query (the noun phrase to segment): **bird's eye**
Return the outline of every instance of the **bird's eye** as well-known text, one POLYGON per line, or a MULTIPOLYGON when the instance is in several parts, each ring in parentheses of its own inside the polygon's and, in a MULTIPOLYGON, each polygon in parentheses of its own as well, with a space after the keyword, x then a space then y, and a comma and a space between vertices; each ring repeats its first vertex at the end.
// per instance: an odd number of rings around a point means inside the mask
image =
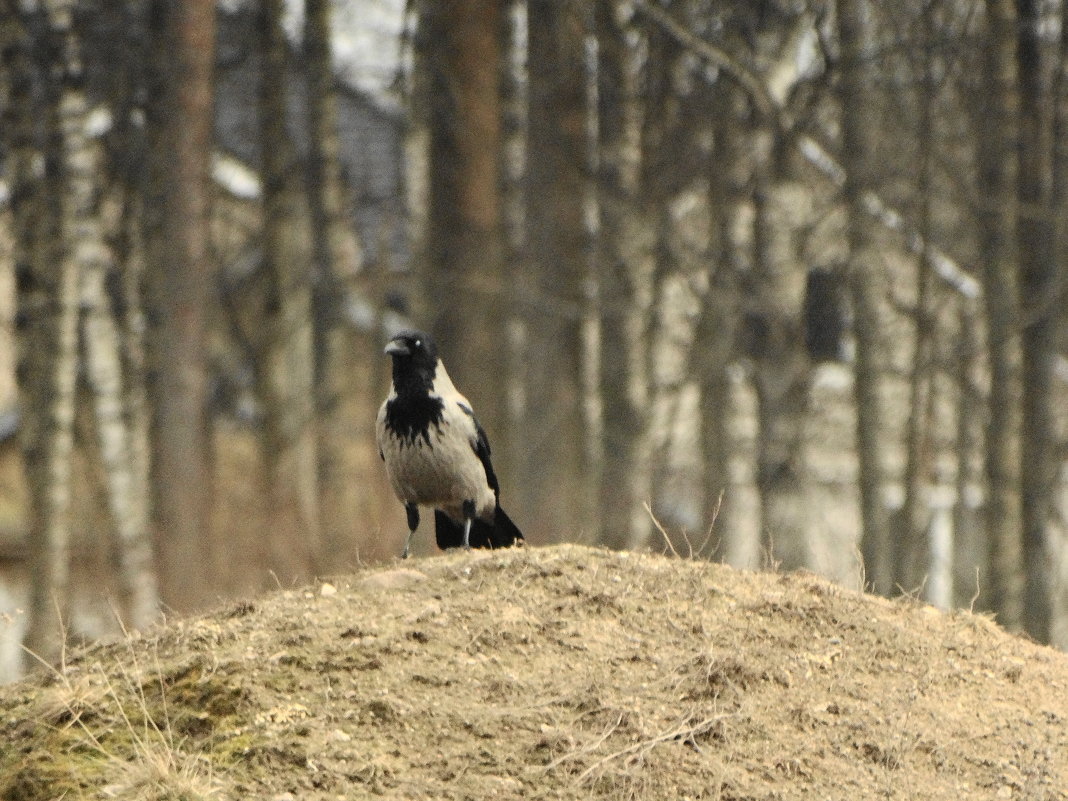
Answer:
POLYGON ((417 347, 421 347, 422 343, 420 339, 416 339, 414 342, 414 346, 417 347))

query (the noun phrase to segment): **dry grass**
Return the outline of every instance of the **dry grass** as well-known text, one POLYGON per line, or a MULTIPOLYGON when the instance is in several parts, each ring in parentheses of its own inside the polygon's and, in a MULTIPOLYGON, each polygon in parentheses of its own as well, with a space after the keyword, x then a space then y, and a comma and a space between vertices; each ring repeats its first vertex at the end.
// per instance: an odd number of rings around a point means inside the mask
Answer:
MULTIPOLYGON (((90 775, 98 775, 107 782, 98 788, 102 797, 135 801, 206 801, 226 798, 223 785, 208 755, 174 732, 171 722, 163 673, 155 647, 148 655, 152 664, 147 668, 140 662, 144 656, 132 638, 127 638, 121 651, 110 653, 107 661, 89 660, 68 668, 65 653, 59 667, 45 666, 44 684, 36 698, 38 721, 54 742, 62 742, 66 752, 93 766, 90 775), (153 689, 151 698, 145 687, 153 689)), ((66 788, 57 786, 54 790, 59 798, 66 794, 66 788)), ((22 797, 18 792, 4 796, 22 797)))

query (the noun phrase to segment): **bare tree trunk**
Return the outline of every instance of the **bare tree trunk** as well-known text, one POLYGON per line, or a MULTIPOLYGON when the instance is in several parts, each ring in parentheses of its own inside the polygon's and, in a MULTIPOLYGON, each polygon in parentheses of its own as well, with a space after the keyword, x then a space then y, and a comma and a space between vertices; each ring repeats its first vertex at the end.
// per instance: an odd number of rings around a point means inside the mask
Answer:
POLYGON ((107 291, 108 274, 117 271, 113 252, 105 239, 104 222, 100 207, 104 170, 101 142, 92 140, 84 129, 87 106, 84 95, 69 100, 80 120, 64 134, 67 153, 66 190, 76 214, 72 254, 80 277, 81 331, 85 370, 90 391, 109 511, 116 542, 119 565, 120 607, 126 626, 146 628, 158 614, 159 599, 148 517, 146 463, 136 457, 133 425, 136 421, 127 408, 128 389, 124 371, 120 330, 107 291))
POLYGON ((405 94, 406 106, 406 124, 404 130, 403 178, 408 237, 416 257, 413 275, 403 299, 411 316, 417 320, 425 319, 424 310, 427 306, 426 289, 430 282, 429 264, 426 255, 429 232, 430 202, 430 145, 432 124, 431 97, 433 74, 436 68, 434 50, 438 36, 435 28, 437 24, 432 4, 435 0, 414 0, 409 5, 409 13, 417 17, 416 21, 407 23, 414 26, 411 42, 411 65, 406 74, 405 94))
POLYGON ((428 279, 426 289, 431 298, 446 298, 450 301, 427 304, 433 313, 428 319, 451 375, 471 399, 492 442, 505 449, 508 380, 501 370, 508 366, 506 330, 512 303, 504 270, 501 209, 501 45, 503 4, 494 0, 428 0, 424 19, 430 52, 430 206, 425 255, 428 279))
POLYGON ((598 263, 599 367, 602 449, 598 514, 599 542, 618 549, 631 546, 649 524, 641 503, 648 500, 648 488, 638 479, 648 474, 637 461, 645 426, 646 409, 638 387, 641 377, 634 374, 644 361, 637 352, 645 344, 639 341, 640 315, 637 284, 641 267, 639 261, 646 246, 638 199, 640 128, 636 81, 636 61, 624 26, 619 23, 620 5, 616 0, 597 0, 594 11, 598 42, 598 202, 600 217, 598 263))
POLYGON ((934 41, 929 41, 934 21, 929 7, 924 12, 920 47, 923 67, 919 97, 919 122, 916 139, 920 150, 916 191, 918 201, 919 233, 922 243, 916 266, 916 304, 914 312, 914 346, 909 387, 909 412, 906 437, 906 466, 904 478, 905 492, 895 544, 894 565, 896 585, 910 591, 920 587, 930 573, 932 561, 927 535, 932 510, 929 504, 931 456, 929 409, 933 400, 933 362, 936 322, 932 310, 933 271, 930 263, 931 217, 933 148, 938 140, 934 125, 934 111, 937 89, 933 75, 934 41))
POLYGON ((309 215, 294 148, 286 130, 287 111, 288 49, 281 23, 282 0, 266 0, 260 11, 260 32, 263 62, 260 91, 261 146, 265 212, 264 221, 264 256, 267 287, 264 315, 265 346, 257 370, 265 412, 263 443, 272 526, 267 539, 269 565, 284 582, 307 578, 317 570, 321 549, 315 404, 309 215))
POLYGON ((311 212, 314 261, 312 292, 315 338, 315 374, 319 480, 324 556, 325 563, 341 566, 354 556, 354 534, 360 521, 369 520, 366 488, 359 487, 359 478, 371 475, 370 459, 353 470, 348 469, 351 453, 369 451, 355 446, 355 435, 365 425, 369 436, 377 398, 371 395, 378 387, 348 381, 347 358, 369 361, 378 358, 379 343, 350 332, 341 319, 346 289, 360 266, 361 254, 356 235, 347 216, 340 170, 340 150, 331 41, 331 6, 329 0, 305 0, 304 46, 308 79, 309 139, 308 190, 311 212))
POLYGON ((954 537, 954 605, 968 608, 986 580, 989 561, 985 547, 986 537, 979 517, 978 494, 983 482, 983 401, 980 388, 984 351, 982 339, 981 311, 973 301, 964 300, 960 313, 957 352, 959 365, 956 377, 958 392, 956 411, 957 426, 955 451, 957 464, 956 489, 956 504, 953 523, 954 537))
MULTIPOLYGON (((1052 191, 1051 208, 1055 221, 1053 259, 1057 265, 1058 281, 1063 282, 1068 276, 1068 3, 1061 3, 1061 37, 1057 62, 1053 75, 1052 168, 1052 191)), ((1060 562, 1060 580, 1054 582, 1050 632, 1050 644, 1068 650, 1068 566, 1062 557, 1053 563, 1060 562)), ((1059 542, 1046 542, 1054 554, 1062 550, 1066 540, 1068 516, 1061 510, 1059 532, 1051 536, 1059 536, 1059 542)), ((1068 315, 1062 305, 1058 303, 1061 329, 1068 325, 1068 315)), ((1054 486, 1054 503, 1056 507, 1056 495, 1065 493, 1063 480, 1054 486)), ((1058 446, 1064 454, 1068 441, 1062 434, 1058 446)))
POLYGON ((135 418, 127 409, 120 331, 110 306, 105 287, 108 268, 115 269, 109 254, 106 258, 102 242, 98 242, 99 252, 81 263, 82 336, 87 376, 92 395, 99 449, 105 474, 108 505, 117 537, 122 610, 129 626, 143 629, 156 618, 159 602, 153 552, 149 536, 147 506, 145 499, 146 484, 136 472, 146 466, 135 455, 135 418))
POLYGON ((153 0, 149 7, 150 33, 147 181, 144 191, 149 372, 152 419, 152 484, 155 536, 162 601, 173 610, 186 611, 203 606, 210 598, 212 471, 207 402, 206 330, 212 275, 209 254, 210 157, 212 132, 215 7, 213 0, 153 0))
MULTIPOLYGON (((121 279, 119 304, 123 311, 118 320, 117 340, 121 373, 124 377, 124 419, 128 439, 127 443, 131 485, 130 491, 132 530, 141 532, 146 539, 145 548, 155 555, 152 539, 151 436, 152 411, 149 404, 146 365, 146 325, 142 287, 145 271, 139 194, 127 179, 118 191, 123 193, 122 230, 117 236, 116 252, 121 279)), ((148 566, 153 572, 156 598, 154 602, 158 612, 159 597, 158 558, 148 566)), ((146 602, 148 598, 148 586, 146 578, 142 584, 131 580, 130 587, 137 585, 145 592, 139 597, 146 602)), ((137 561, 134 557, 130 565, 136 573, 137 561)))
POLYGON ((754 169, 753 268, 755 307, 750 315, 750 349, 754 362, 754 381, 758 402, 758 482, 762 514, 762 546, 768 557, 785 569, 811 567, 815 562, 808 522, 807 501, 810 494, 803 444, 811 377, 811 364, 804 347, 802 316, 805 270, 790 251, 791 234, 771 163, 773 156, 765 152, 754 157, 760 161, 754 169))
MULTIPOLYGON (((64 616, 68 603, 71 473, 76 376, 79 255, 78 246, 91 210, 83 185, 69 180, 84 152, 86 103, 81 84, 79 44, 73 29, 73 3, 55 0, 47 6, 49 32, 61 62, 48 65, 63 75, 58 93, 47 92, 45 161, 53 169, 45 171, 46 181, 37 203, 27 202, 27 212, 41 214, 41 222, 16 218, 22 261, 29 266, 29 275, 21 283, 19 310, 26 327, 23 333, 21 361, 24 452, 31 495, 29 539, 32 576, 29 622, 23 643, 29 653, 50 662, 60 655, 66 635, 64 616)), ((13 101, 17 108, 13 115, 22 132, 15 135, 14 175, 22 190, 37 179, 27 158, 33 160, 31 98, 19 95, 13 101)))
POLYGON ((838 0, 837 17, 840 48, 840 89, 842 124, 842 162, 846 173, 844 191, 847 206, 849 252, 848 279, 853 308, 856 351, 854 370, 854 394, 857 411, 857 445, 862 522, 861 549, 868 579, 878 593, 889 594, 893 589, 892 554, 888 513, 883 495, 885 480, 881 427, 883 423, 881 392, 884 347, 881 340, 882 322, 879 302, 878 279, 880 264, 864 202, 865 193, 870 192, 873 157, 871 124, 869 103, 871 91, 867 21, 870 15, 866 0, 838 0))
POLYGON ((1054 415, 1054 365, 1058 349, 1058 314, 1060 310, 1058 268, 1053 245, 1053 209, 1050 193, 1052 170, 1048 107, 1050 96, 1043 69, 1040 3, 1035 0, 1016 0, 1018 41, 1016 54, 1019 86, 1018 261, 1022 323, 1021 517, 1024 582, 1022 624, 1027 633, 1039 642, 1049 642, 1053 567, 1047 539, 1057 467, 1054 415))
MULTIPOLYGON (((506 0, 501 19, 500 89, 501 114, 500 173, 501 197, 501 241, 505 280, 514 288, 525 276, 524 258, 526 231, 525 208, 525 182, 528 143, 527 118, 528 114, 526 48, 527 0, 506 0)), ((523 396, 522 319, 518 313, 517 296, 513 290, 511 301, 513 312, 504 329, 507 361, 503 368, 507 381, 507 413, 502 419, 508 432, 519 432, 524 404, 523 396)), ((498 471, 517 480, 521 475, 524 462, 524 449, 519 437, 513 434, 496 447, 494 463, 498 471)))
MULTIPOLYGON (((690 163, 690 139, 696 122, 685 118, 686 106, 679 99, 675 77, 685 58, 683 45, 656 29, 647 31, 647 50, 640 78, 643 102, 640 135, 639 221, 642 239, 635 254, 634 267, 640 270, 632 279, 635 290, 632 295, 636 303, 633 346, 626 358, 634 363, 631 389, 641 412, 642 426, 632 459, 631 480, 636 496, 649 501, 657 514, 667 511, 658 504, 658 493, 668 481, 666 468, 671 436, 671 408, 678 398, 681 372, 662 368, 661 356, 672 353, 678 317, 668 322, 674 310, 666 296, 669 284, 684 271, 676 244, 677 226, 670 209, 681 187, 693 177, 676 169, 681 159, 690 163)), ((647 547, 653 528, 647 515, 633 520, 628 545, 632 549, 647 547)))
MULTIPOLYGON (((100 310, 112 317, 117 345, 118 370, 122 380, 123 418, 130 475, 129 503, 130 529, 144 538, 144 543, 135 543, 135 550, 149 554, 152 561, 139 565, 135 555, 127 571, 153 570, 152 578, 131 576, 126 583, 131 599, 136 585, 143 603, 135 604, 149 614, 149 580, 155 585, 152 615, 159 609, 158 563, 152 538, 151 436, 152 410, 149 405, 146 363, 146 318, 143 299, 146 274, 142 192, 146 132, 135 110, 142 108, 145 85, 145 65, 150 46, 143 7, 120 0, 104 0, 101 9, 104 24, 124 32, 123 53, 111 61, 104 90, 113 115, 113 125, 103 136, 102 168, 107 174, 109 184, 103 204, 117 204, 121 211, 113 226, 109 220, 109 244, 113 254, 114 273, 105 277, 103 297, 109 300, 100 310), (107 278, 117 279, 110 287, 107 278)), ((115 544, 116 552, 124 547, 121 541, 115 544)), ((131 620, 137 626, 140 613, 131 620)))
POLYGON ((529 274, 523 283, 526 332, 524 370, 525 406, 520 434, 525 450, 521 480, 525 518, 535 521, 534 540, 574 538, 589 522, 587 503, 582 328, 586 305, 582 286, 587 274, 588 241, 583 204, 587 195, 587 123, 584 12, 580 6, 548 0, 531 0, 528 6, 529 121, 527 175, 527 250, 529 274))
POLYGON ((1017 174, 1016 129, 1019 114, 1016 90, 1016 17, 1011 0, 987 0, 988 40, 984 61, 984 83, 991 110, 982 117, 979 138, 980 185, 986 202, 981 210, 981 250, 983 261, 990 377, 989 412, 986 435, 987 521, 987 545, 989 557, 989 602, 1002 624, 1012 629, 1021 625, 1020 524, 1020 352, 1016 276, 1017 174))
POLYGON ((729 551, 728 539, 732 534, 726 523, 737 499, 730 497, 730 460, 734 444, 729 427, 731 389, 727 369, 736 352, 740 299, 731 229, 732 216, 743 201, 738 185, 724 165, 740 163, 748 149, 740 109, 747 102, 737 89, 725 85, 717 90, 713 102, 713 150, 708 168, 711 236, 708 257, 713 266, 700 317, 695 328, 694 345, 691 349, 689 374, 696 376, 700 390, 701 446, 704 477, 703 522, 711 536, 706 553, 724 559, 729 551))

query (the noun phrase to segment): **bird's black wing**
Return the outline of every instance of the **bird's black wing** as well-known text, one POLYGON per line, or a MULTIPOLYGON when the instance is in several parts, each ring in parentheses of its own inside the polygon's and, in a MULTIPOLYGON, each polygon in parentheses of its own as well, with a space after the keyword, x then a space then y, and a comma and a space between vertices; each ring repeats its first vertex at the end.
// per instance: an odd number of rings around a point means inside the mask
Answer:
POLYGON ((495 496, 499 496, 499 484, 491 463, 489 442, 484 430, 475 417, 471 408, 464 403, 458 402, 459 408, 470 417, 475 426, 476 436, 471 444, 474 451, 484 468, 489 486, 494 492, 495 496))

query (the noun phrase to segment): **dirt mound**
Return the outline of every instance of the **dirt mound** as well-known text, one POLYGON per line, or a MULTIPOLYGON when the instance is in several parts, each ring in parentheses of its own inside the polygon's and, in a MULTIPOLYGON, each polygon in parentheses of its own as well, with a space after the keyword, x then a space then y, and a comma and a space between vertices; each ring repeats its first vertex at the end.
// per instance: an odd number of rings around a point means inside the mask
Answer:
POLYGON ((567 546, 498 553, 456 553, 361 573, 312 590, 283 592, 161 628, 134 640, 87 649, 53 675, 0 689, 0 799, 11 800, 93 797, 144 799, 326 799, 380 796, 398 799, 577 798, 704 799, 1068 799, 1068 656, 1010 636, 980 616, 940 613, 908 601, 892 602, 848 592, 812 576, 743 573, 712 564, 567 546))

